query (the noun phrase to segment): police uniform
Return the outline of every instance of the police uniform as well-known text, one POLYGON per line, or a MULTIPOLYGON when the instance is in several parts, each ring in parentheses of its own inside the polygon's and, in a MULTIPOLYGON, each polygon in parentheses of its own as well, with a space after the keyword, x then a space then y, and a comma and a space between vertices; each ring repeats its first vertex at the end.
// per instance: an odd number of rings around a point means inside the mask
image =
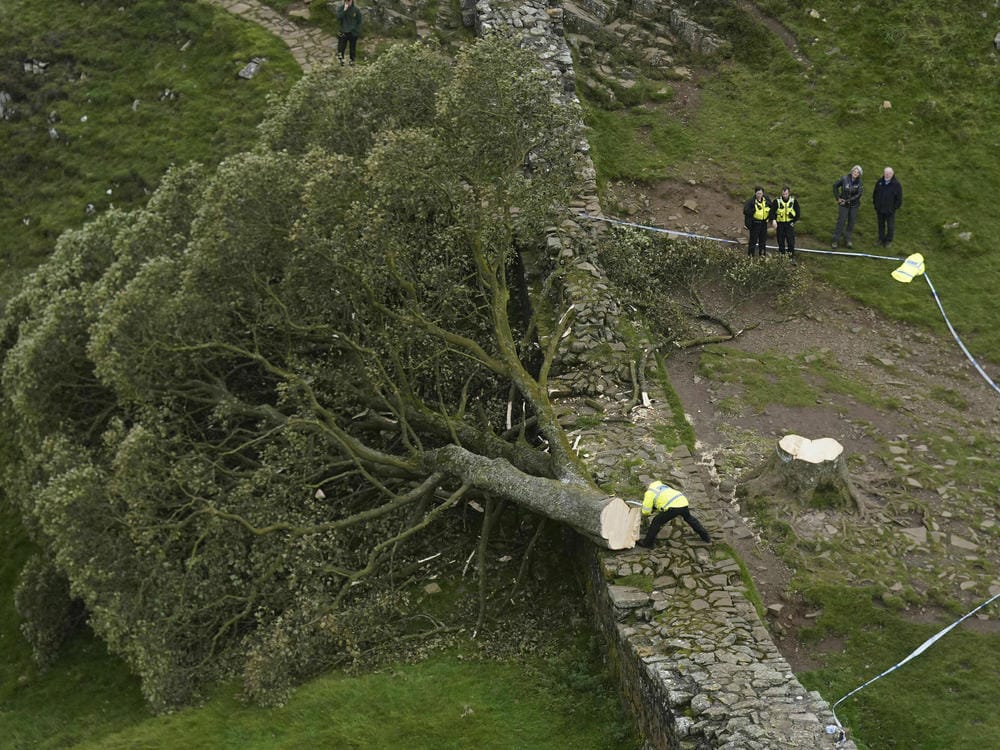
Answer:
POLYGON ((643 538, 636 543, 641 546, 650 548, 654 546, 658 533, 664 525, 677 516, 681 516, 705 543, 712 541, 710 535, 697 518, 690 513, 688 500, 682 492, 659 481, 653 481, 648 487, 644 495, 642 509, 642 515, 647 516, 656 511, 649 528, 643 538))
POLYGON ((794 223, 802 217, 798 201, 795 196, 789 195, 787 201, 780 196, 773 201, 771 218, 777 223, 776 236, 779 254, 787 253, 794 258, 795 246, 795 232, 794 223))

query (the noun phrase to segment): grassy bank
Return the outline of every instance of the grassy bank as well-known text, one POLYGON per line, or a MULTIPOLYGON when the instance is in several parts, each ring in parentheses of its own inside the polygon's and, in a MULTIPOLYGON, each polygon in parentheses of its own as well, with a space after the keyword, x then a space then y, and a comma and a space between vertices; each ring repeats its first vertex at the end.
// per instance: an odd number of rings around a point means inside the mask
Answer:
POLYGON ((144 204, 169 165, 197 161, 211 164, 244 147, 252 138, 267 95, 284 93, 301 74, 285 44, 257 27, 206 3, 139 0, 128 2, 54 0, 42 4, 28 0, 5 0, 0 7, 0 88, 10 94, 14 117, 0 123, 0 170, 4 175, 0 194, 0 258, 4 262, 0 296, 6 298, 20 276, 49 253, 62 230, 77 226, 110 207, 129 208, 144 204), (236 74, 253 57, 268 58, 259 75, 249 81, 236 74), (26 71, 26 60, 42 63, 26 71))
MULTIPOLYGON (((841 722, 852 729, 869 749, 907 748, 925 750, 973 750, 1000 746, 1000 719, 993 708, 1000 702, 1000 635, 980 635, 957 628, 918 657, 848 699, 836 709, 841 722)), ((800 633, 805 642, 815 642, 825 637, 845 637, 843 652, 831 654, 822 669, 800 675, 803 684, 835 700, 904 659, 941 627, 907 622, 873 603, 877 591, 824 586, 807 591, 812 602, 823 610, 814 627, 800 633)))
MULTIPOLYGON (((812 3, 759 2, 798 42, 794 54, 753 15, 745 13, 733 24, 735 56, 697 74, 700 101, 680 134, 654 102, 610 112, 588 106, 594 156, 601 178, 646 181, 667 178, 713 183, 742 201, 758 182, 773 191, 789 183, 803 206, 800 246, 827 249, 837 215, 831 184, 857 162, 864 167, 865 192, 854 242, 856 251, 881 254, 870 194, 885 165, 892 165, 904 189, 904 204, 897 216, 897 239, 890 254, 923 253, 934 284, 954 325, 976 357, 1000 362, 1000 333, 990 291, 1000 282, 1000 256, 991 251, 1000 232, 1000 215, 993 206, 1000 182, 995 154, 1000 146, 1000 99, 995 95, 1000 56, 991 44, 1000 9, 930 0, 846 5, 823 0, 812 3)), ((927 285, 919 282, 908 286, 889 282, 887 262, 811 256, 810 265, 861 300, 893 316, 944 332, 945 328, 927 285)), ((715 19, 740 12, 705 2, 715 19)))

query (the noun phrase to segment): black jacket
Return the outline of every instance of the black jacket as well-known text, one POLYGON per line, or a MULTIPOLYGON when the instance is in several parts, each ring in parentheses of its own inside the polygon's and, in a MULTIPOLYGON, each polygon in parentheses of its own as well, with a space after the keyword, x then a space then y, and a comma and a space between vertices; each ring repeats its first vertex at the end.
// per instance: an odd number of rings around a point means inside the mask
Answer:
MULTIPOLYGON (((743 211, 744 215, 744 224, 746 228, 750 228, 754 220, 756 196, 752 196, 744 205, 743 211)), ((770 209, 771 200, 765 194, 762 199, 768 208, 770 209)), ((770 218, 766 218, 761 221, 767 222, 770 218)))
POLYGON ((889 182, 885 181, 884 177, 879 179, 875 186, 872 196, 875 211, 880 214, 892 214, 902 206, 902 190, 901 185, 894 175, 889 182))
POLYGON ((856 182, 854 182, 850 173, 845 175, 833 184, 833 191, 835 198, 845 200, 847 204, 856 206, 860 204, 860 200, 863 192, 863 184, 860 176, 856 182))

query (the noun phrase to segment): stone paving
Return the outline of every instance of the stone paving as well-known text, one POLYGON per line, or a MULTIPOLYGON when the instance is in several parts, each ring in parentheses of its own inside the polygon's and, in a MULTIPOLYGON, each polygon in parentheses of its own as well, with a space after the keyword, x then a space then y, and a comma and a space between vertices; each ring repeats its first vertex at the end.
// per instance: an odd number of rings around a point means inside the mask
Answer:
POLYGON ((305 73, 332 62, 336 56, 336 38, 319 29, 310 29, 301 27, 292 19, 256 0, 205 0, 233 14, 244 18, 261 26, 283 40, 289 48, 293 56, 305 73))
MULTIPOLYGON (((623 694, 640 723, 650 748, 751 750, 804 750, 808 748, 855 748, 853 741, 825 731, 835 720, 825 699, 800 684, 747 597, 738 562, 715 546, 704 544, 680 518, 662 529, 657 548, 597 553, 592 572, 593 595, 603 616, 598 618, 617 657, 623 694), (650 592, 637 579, 653 584, 650 592)), ((652 392, 652 406, 627 410, 624 399, 612 400, 600 414, 601 423, 590 427, 593 408, 576 402, 566 412, 569 434, 601 483, 630 481, 641 486, 656 478, 684 490, 693 511, 715 539, 722 540, 733 522, 705 479, 704 470, 684 445, 668 452, 653 436, 656 424, 670 424, 672 416, 661 394, 652 392), (575 429, 575 421, 589 426, 575 429)))

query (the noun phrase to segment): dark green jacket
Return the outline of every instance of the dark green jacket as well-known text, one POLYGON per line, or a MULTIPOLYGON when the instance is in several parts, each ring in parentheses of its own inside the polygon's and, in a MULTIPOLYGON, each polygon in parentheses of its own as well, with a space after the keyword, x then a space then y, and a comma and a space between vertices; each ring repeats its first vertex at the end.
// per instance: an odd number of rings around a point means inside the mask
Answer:
POLYGON ((337 16, 341 33, 353 35, 357 36, 360 32, 363 16, 357 5, 352 3, 351 7, 346 9, 341 5, 337 11, 337 16))

